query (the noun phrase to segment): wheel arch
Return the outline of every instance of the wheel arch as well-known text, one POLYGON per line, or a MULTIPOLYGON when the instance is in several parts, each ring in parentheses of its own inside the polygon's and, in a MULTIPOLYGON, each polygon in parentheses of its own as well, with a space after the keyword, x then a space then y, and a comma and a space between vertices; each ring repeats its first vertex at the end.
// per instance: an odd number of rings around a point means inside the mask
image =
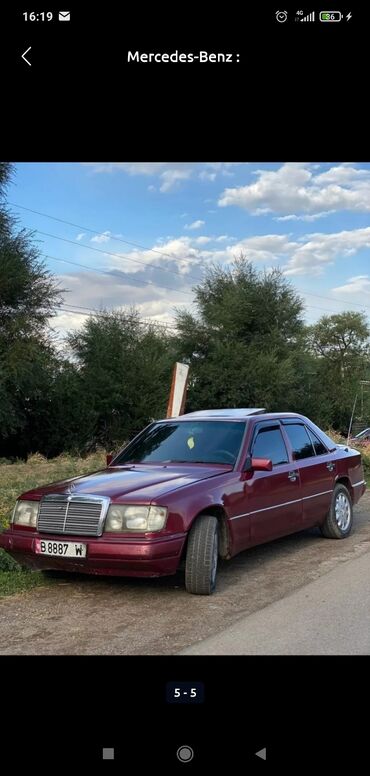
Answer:
POLYGON ((338 477, 338 478, 335 482, 335 486, 338 485, 344 485, 347 489, 348 490, 351 497, 352 504, 353 504, 354 496, 354 491, 350 480, 348 476, 344 475, 342 475, 338 477))
MULTIPOLYGON (((210 515, 217 518, 219 525, 219 554, 222 559, 229 559, 231 556, 231 537, 229 529, 228 520, 224 507, 220 504, 212 504, 195 514, 189 527, 188 536, 191 529, 199 517, 203 515, 210 515)), ((183 554, 186 554, 187 540, 186 541, 183 550, 183 554)))

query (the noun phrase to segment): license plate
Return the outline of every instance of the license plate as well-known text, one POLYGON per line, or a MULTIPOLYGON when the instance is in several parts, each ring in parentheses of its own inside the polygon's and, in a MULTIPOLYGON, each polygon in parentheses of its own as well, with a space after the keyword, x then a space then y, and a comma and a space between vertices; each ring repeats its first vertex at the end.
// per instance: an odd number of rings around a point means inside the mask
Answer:
POLYGON ((85 544, 70 542, 43 540, 36 539, 36 553, 49 556, 68 557, 78 558, 80 557, 84 558, 86 555, 87 548, 85 544))

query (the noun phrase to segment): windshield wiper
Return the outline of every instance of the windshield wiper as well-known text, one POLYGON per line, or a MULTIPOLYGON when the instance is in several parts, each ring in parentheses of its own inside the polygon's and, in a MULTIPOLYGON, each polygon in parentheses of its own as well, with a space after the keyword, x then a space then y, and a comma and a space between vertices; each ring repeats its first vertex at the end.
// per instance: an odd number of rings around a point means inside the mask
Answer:
POLYGON ((170 460, 163 462, 166 463, 188 463, 190 464, 195 463, 199 463, 203 464, 207 463, 207 462, 203 460, 199 460, 179 459, 170 459, 170 460))

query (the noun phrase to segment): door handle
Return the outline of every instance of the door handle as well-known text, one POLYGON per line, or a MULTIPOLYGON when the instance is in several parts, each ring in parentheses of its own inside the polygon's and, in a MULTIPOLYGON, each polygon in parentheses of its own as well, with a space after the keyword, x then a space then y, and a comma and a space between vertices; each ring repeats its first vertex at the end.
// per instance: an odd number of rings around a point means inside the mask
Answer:
POLYGON ((335 463, 333 462, 328 462, 326 465, 329 471, 333 471, 335 467, 335 463))
POLYGON ((298 477, 298 471, 292 471, 288 473, 288 477, 293 483, 298 477))

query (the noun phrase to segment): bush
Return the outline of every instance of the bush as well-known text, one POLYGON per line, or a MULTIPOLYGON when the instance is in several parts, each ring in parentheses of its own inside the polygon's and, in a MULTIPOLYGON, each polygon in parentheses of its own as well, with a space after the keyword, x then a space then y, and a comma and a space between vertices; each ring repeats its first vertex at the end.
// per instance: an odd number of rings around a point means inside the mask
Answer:
POLYGON ((331 428, 330 428, 325 432, 329 437, 329 438, 333 440, 336 444, 345 444, 347 443, 347 439, 343 437, 340 433, 331 428))
POLYGON ((370 441, 367 441, 360 445, 357 445, 355 449, 356 449, 361 453, 365 472, 368 476, 370 473, 370 441))
POLYGON ((2 549, 0 549, 0 572, 18 571, 22 570, 20 565, 7 553, 2 549))
POLYGON ((34 453, 29 456, 27 460, 27 464, 33 465, 37 465, 46 463, 47 461, 46 457, 45 457, 39 453, 34 453))

